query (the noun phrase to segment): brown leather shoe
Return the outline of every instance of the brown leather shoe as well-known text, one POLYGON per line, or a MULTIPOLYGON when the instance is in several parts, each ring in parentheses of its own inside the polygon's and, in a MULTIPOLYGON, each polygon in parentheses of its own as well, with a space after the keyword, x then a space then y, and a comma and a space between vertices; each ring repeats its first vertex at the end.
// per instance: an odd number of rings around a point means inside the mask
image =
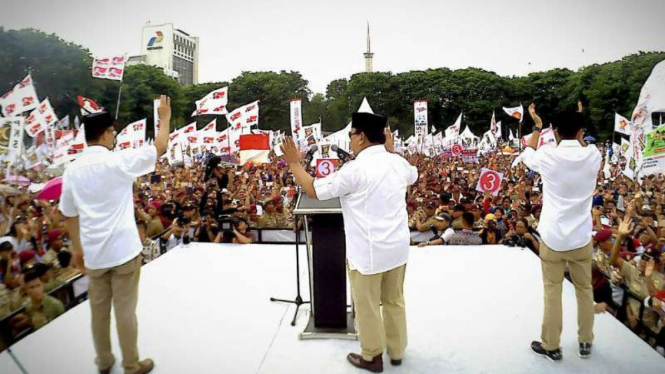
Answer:
POLYGON ((139 362, 140 369, 134 374, 145 374, 149 373, 153 370, 154 366, 154 364, 153 360, 149 359, 145 359, 145 360, 139 362))
POLYGON ((100 374, 110 374, 111 371, 115 363, 115 359, 114 357, 111 364, 108 368, 104 369, 101 369, 99 370, 100 374))
POLYGON ((362 356, 355 353, 351 353, 347 356, 347 360, 354 366, 358 368, 364 369, 374 373, 383 373, 383 368, 382 355, 380 354, 374 357, 372 361, 368 361, 364 360, 362 356))

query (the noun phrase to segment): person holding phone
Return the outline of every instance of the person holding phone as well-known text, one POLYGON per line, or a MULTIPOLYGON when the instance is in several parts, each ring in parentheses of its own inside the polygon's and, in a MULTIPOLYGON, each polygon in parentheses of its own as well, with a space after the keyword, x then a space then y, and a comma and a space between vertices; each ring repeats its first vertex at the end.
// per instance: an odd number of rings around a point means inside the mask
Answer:
POLYGON ((581 114, 565 113, 554 121, 558 142, 558 146, 538 148, 543 122, 537 114, 535 104, 530 104, 529 112, 535 124, 532 137, 522 156, 524 164, 531 170, 540 173, 543 183, 543 207, 538 229, 541 236, 540 252, 545 298, 541 340, 532 342, 531 348, 535 353, 554 361, 559 361, 563 358, 560 346, 560 337, 562 329, 562 314, 561 295, 565 269, 568 268, 575 287, 578 306, 578 332, 579 354, 582 358, 590 358, 593 339, 594 307, 591 269, 593 252, 591 208, 602 158, 598 148, 583 141, 584 131, 581 114))

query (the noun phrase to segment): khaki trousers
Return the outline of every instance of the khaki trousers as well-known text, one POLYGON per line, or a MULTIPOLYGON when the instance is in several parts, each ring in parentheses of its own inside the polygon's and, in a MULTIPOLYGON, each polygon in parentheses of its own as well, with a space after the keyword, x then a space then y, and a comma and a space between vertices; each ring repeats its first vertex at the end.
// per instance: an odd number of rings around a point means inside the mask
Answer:
POLYGON ((111 347, 110 322, 111 304, 113 303, 120 346, 123 358, 122 365, 126 374, 136 373, 140 368, 137 341, 137 324, 136 309, 138 298, 138 290, 141 266, 141 257, 140 255, 126 263, 112 268, 92 270, 86 270, 89 277, 89 286, 88 295, 91 308, 92 320, 92 333, 97 356, 95 362, 100 370, 109 368, 114 360, 111 347))
POLYGON ((371 275, 363 275, 355 270, 349 270, 351 289, 355 307, 357 324, 360 338, 361 352, 363 359, 370 361, 376 356, 382 354, 386 348, 391 359, 402 359, 407 343, 407 334, 405 308, 403 289, 406 264, 389 271, 371 275), (382 314, 381 311, 381 302, 383 306, 382 314))
POLYGON ((593 291, 591 281, 591 275, 593 248, 592 242, 585 246, 577 249, 563 252, 554 251, 541 241, 540 251, 544 288, 544 313, 541 338, 545 350, 555 350, 560 348, 560 338, 562 330, 562 284, 564 277, 564 272, 567 264, 575 288, 578 308, 578 342, 583 343, 592 343, 594 338, 593 332, 594 316, 594 308, 593 291))

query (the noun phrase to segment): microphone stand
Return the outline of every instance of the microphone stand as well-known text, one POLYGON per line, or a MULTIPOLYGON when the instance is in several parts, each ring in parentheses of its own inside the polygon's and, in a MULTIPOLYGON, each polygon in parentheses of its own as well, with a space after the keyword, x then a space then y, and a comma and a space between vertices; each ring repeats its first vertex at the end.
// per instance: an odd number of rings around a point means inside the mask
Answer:
MULTIPOLYGON (((270 299, 271 302, 281 302, 285 303, 294 304, 296 307, 293 319, 290 326, 295 326, 297 317, 299 310, 300 306, 312 303, 309 301, 303 301, 301 294, 300 277, 299 250, 300 234, 298 229, 297 231, 298 222, 297 217, 294 226, 296 238, 295 242, 296 262, 296 274, 297 294, 294 300, 281 299, 272 297, 270 299)), ((293 197, 299 196, 302 192, 300 187, 298 184, 297 189, 297 194, 293 197)), ((306 165, 306 170, 309 170, 309 165, 306 165)), ((307 230, 305 230, 305 235, 307 235, 307 230)), ((303 219, 307 219, 304 216, 303 219)))

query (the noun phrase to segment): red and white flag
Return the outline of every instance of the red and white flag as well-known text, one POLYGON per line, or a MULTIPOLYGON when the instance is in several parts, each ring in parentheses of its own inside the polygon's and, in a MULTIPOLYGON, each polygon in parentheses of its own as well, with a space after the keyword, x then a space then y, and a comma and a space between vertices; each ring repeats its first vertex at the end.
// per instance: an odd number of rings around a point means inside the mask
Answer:
MULTIPOLYGON (((543 130, 540 134, 539 143, 539 147, 546 145, 556 145, 556 138, 552 126, 549 127, 543 130)), ((530 134, 522 137, 522 143, 523 149, 527 147, 530 141, 532 134, 530 134)))
POLYGON ((48 98, 41 102, 37 109, 33 110, 26 119, 25 126, 26 133, 33 138, 43 131, 47 130, 57 123, 58 119, 53 110, 48 98))
POLYGON ((97 58, 93 59, 92 70, 92 76, 97 78, 122 81, 124 73, 125 65, 127 59, 125 54, 124 55, 109 57, 101 58, 97 58))
POLYGON ((265 134, 247 134, 243 135, 240 135, 239 139, 240 157, 240 163, 245 164, 246 162, 263 163, 269 163, 270 141, 269 136, 265 134))
POLYGON ((20 114, 26 111, 32 110, 37 108, 39 103, 37 95, 33 85, 33 81, 30 75, 28 75, 12 89, 0 97, 0 104, 2 107, 2 112, 4 117, 18 116, 20 114))
POLYGON ((524 110, 522 105, 520 103, 520 106, 512 108, 509 108, 503 107, 503 110, 510 116, 519 120, 520 124, 522 122, 524 110))
POLYGON ((304 141, 303 131, 302 126, 302 120, 301 99, 293 99, 290 103, 290 117, 292 137, 296 144, 300 147, 304 141))
POLYGON ((145 142, 146 131, 147 123, 147 119, 142 119, 126 126, 117 136, 116 146, 116 150, 121 150, 129 148, 138 148, 142 146, 145 142))
POLYGON ((201 99, 196 101, 196 110, 192 113, 192 117, 200 115, 224 115, 228 114, 227 106, 228 102, 228 87, 225 87, 218 89, 211 92, 201 99))
POLYGON ((242 128, 253 126, 258 124, 259 116, 259 101, 256 101, 236 109, 230 113, 226 115, 227 120, 232 130, 238 130, 242 128))
POLYGON ((100 113, 104 111, 104 108, 97 104, 94 100, 78 95, 77 97, 78 103, 81 108, 81 116, 85 116, 96 113, 100 113))

